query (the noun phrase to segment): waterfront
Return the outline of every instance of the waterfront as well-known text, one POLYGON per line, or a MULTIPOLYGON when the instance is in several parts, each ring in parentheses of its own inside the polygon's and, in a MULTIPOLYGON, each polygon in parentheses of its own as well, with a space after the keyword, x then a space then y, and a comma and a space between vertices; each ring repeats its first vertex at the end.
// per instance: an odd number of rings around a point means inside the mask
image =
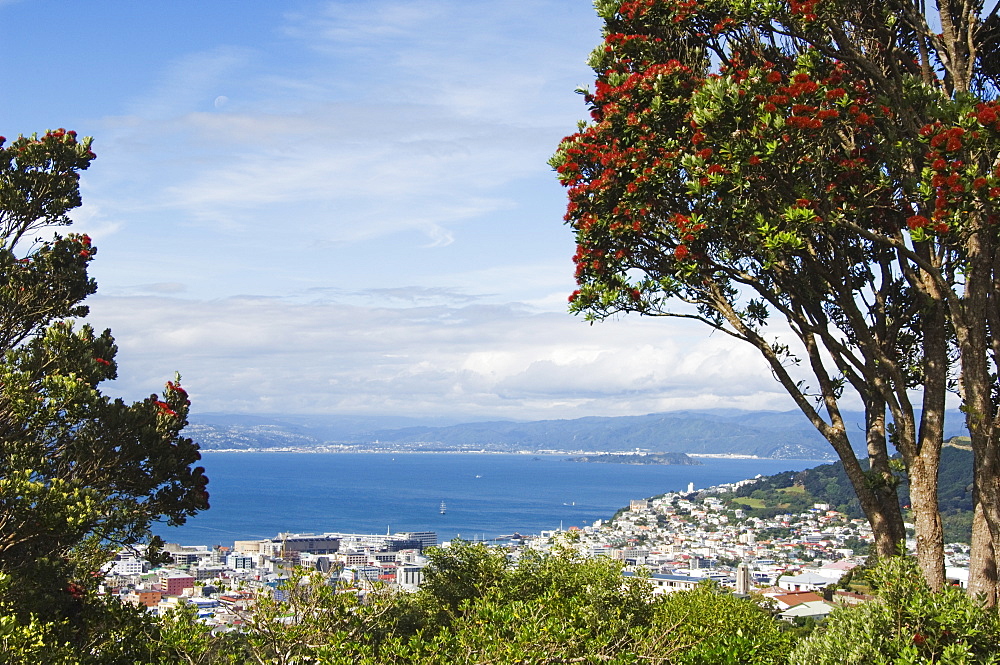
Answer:
POLYGON ((178 528, 161 526, 154 531, 169 542, 230 545, 236 539, 270 538, 280 531, 384 533, 390 531, 436 531, 442 540, 460 535, 464 538, 490 538, 516 531, 526 534, 607 519, 630 500, 683 489, 693 482, 697 488, 790 470, 806 469, 821 463, 813 460, 705 459, 697 466, 592 464, 565 461, 565 455, 544 456, 481 454, 355 453, 322 454, 205 452, 202 463, 210 480, 211 509, 178 528), (439 514, 440 502, 447 503, 447 514, 439 514))

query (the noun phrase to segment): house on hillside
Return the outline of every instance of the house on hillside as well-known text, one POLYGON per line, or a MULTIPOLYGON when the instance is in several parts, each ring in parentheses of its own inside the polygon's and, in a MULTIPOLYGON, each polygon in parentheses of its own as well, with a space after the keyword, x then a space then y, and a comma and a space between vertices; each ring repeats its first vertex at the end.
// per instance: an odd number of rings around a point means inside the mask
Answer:
POLYGON ((799 619, 804 620, 809 618, 820 621, 826 618, 832 611, 834 607, 822 600, 801 603, 781 612, 778 616, 782 619, 791 623, 795 623, 799 619))
POLYGON ((781 577, 776 585, 789 591, 819 591, 831 584, 830 578, 814 573, 806 572, 798 575, 781 577))

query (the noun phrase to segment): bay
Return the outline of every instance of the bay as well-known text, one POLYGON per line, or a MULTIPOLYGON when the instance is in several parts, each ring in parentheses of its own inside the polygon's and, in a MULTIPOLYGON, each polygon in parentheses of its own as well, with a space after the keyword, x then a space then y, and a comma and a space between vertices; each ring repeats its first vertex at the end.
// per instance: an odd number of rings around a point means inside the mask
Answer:
POLYGON ((732 459, 702 458, 703 465, 635 465, 569 462, 566 457, 507 454, 429 453, 245 453, 204 451, 202 463, 208 476, 211 508, 178 527, 157 526, 153 532, 170 542, 192 545, 232 545, 233 540, 273 538, 280 532, 322 533, 327 532, 372 533, 407 531, 436 531, 441 542, 455 537, 488 539, 517 532, 527 535, 561 527, 579 526, 610 517, 631 500, 686 489, 691 482, 698 488, 791 470, 802 470, 822 463, 812 460, 732 459), (446 502, 446 514, 440 514, 440 503, 446 502))

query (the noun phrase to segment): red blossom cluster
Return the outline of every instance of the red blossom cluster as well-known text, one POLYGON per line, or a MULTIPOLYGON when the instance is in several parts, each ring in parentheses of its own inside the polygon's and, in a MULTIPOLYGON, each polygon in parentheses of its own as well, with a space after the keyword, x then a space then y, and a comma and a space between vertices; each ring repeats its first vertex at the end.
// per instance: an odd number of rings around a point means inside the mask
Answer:
POLYGON ((821 119, 814 117, 793 116, 786 118, 786 125, 793 128, 802 129, 818 129, 822 127, 823 123, 821 119))
POLYGON ((81 585, 75 582, 70 582, 66 587, 66 593, 70 595, 73 599, 78 600, 82 599, 85 595, 85 588, 81 585))
POLYGON ((618 9, 618 14, 623 18, 630 21, 638 17, 644 16, 651 9, 657 4, 657 0, 628 0, 620 5, 618 9))
POLYGON ((727 16, 723 18, 713 26, 711 30, 713 34, 720 34, 737 25, 737 22, 732 18, 727 16))
MULTIPOLYGON (((832 73, 818 81, 813 79, 809 73, 799 72, 793 74, 788 85, 780 85, 785 79, 781 72, 771 69, 764 77, 764 81, 776 86, 774 93, 769 95, 758 92, 753 98, 764 112, 771 114, 787 114, 784 121, 788 128, 800 130, 820 130, 825 121, 839 120, 843 115, 837 106, 841 104, 848 106, 847 115, 853 124, 860 126, 873 125, 875 118, 875 108, 869 108, 871 100, 864 85, 856 87, 850 105, 840 101, 849 95, 847 90, 840 86, 844 73, 843 66, 838 64, 832 73)), ((773 64, 764 63, 765 72, 773 64)), ((885 115, 889 109, 878 109, 885 115)))
POLYGON ((817 19, 816 8, 819 0, 790 0, 789 5, 792 14, 800 16, 807 22, 815 21, 817 19))
POLYGON ((969 115, 975 117, 978 123, 985 128, 990 128, 1000 133, 1000 102, 996 101, 991 101, 977 104, 975 112, 969 115))
POLYGON ((62 128, 55 130, 48 130, 44 136, 44 138, 50 138, 61 139, 64 137, 68 137, 70 139, 75 139, 77 134, 75 131, 71 130, 68 131, 62 128))
POLYGON ((178 414, 165 402, 157 400, 153 403, 158 409, 159 414, 174 417, 178 414))
POLYGON ((974 111, 967 114, 966 126, 938 121, 926 124, 920 128, 919 135, 928 143, 929 149, 924 157, 929 164, 930 184, 934 194, 932 217, 938 223, 932 228, 939 232, 946 232, 951 227, 943 220, 968 206, 973 197, 978 197, 985 193, 988 199, 1000 198, 1000 169, 983 172, 977 166, 977 154, 982 151, 981 144, 986 138, 984 132, 995 139, 1000 130, 1000 102, 979 103, 974 111))
MULTIPOLYGON (((700 6, 698 0, 675 0, 672 5, 667 7, 667 10, 672 13, 672 21, 675 23, 681 23, 698 13, 700 6)), ((650 2, 650 7, 656 3, 650 2)))

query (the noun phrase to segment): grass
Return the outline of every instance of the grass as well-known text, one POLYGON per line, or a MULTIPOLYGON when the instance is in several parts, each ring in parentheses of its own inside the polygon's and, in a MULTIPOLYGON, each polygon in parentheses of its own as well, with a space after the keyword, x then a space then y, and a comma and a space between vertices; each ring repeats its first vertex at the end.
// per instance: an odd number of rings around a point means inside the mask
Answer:
POLYGON ((732 499, 732 503, 746 506, 753 509, 766 507, 765 501, 761 499, 757 499, 746 497, 732 499))

